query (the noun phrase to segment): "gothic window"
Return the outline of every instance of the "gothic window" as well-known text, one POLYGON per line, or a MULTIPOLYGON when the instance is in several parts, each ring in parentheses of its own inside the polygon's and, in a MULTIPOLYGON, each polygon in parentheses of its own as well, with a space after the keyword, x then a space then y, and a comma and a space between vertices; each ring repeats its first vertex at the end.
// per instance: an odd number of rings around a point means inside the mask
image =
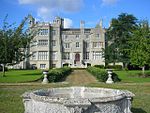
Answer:
POLYGON ((96 34, 96 38, 100 38, 100 34, 96 34))
POLYGON ((93 48, 98 48, 103 47, 103 42, 93 42, 93 48))
POLYGON ((79 38, 79 35, 76 35, 76 38, 79 38))
POLYGON ((56 46, 56 40, 52 40, 52 44, 51 42, 52 46, 56 46))
POLYGON ((89 42, 85 42, 84 45, 85 48, 89 48, 89 42))
POLYGON ((89 59, 89 52, 85 52, 84 57, 84 59, 89 59))
POLYGON ((102 58, 102 52, 100 51, 93 51, 93 59, 98 60, 102 58))
POLYGON ((70 53, 68 52, 64 52, 63 55, 63 59, 65 60, 69 60, 70 58, 70 53))
POLYGON ((39 51, 38 54, 38 60, 48 60, 48 52, 46 51, 39 51))
POLYGON ((40 64, 40 69, 45 69, 46 68, 46 64, 40 64))
POLYGON ((48 40, 39 40, 38 43, 39 46, 47 46, 48 44, 48 40))
POLYGON ((51 64, 52 68, 56 68, 56 64, 51 64))
POLYGON ((80 47, 80 43, 78 42, 76 42, 76 47, 80 47))
POLYGON ((39 31, 39 35, 44 36, 48 35, 48 29, 40 29, 39 31))
POLYGON ((53 36, 57 34, 56 31, 57 30, 52 30, 52 34, 53 36))
POLYGON ((70 48, 70 43, 64 43, 64 48, 70 48))
POLYGON ((52 52, 52 60, 56 60, 57 54, 57 52, 52 52))

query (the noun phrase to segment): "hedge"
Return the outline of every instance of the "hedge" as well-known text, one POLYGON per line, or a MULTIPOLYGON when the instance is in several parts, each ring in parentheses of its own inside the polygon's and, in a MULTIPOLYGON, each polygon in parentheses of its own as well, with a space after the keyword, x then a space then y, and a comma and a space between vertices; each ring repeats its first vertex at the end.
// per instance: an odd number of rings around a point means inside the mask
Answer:
POLYGON ((113 69, 118 70, 122 70, 122 65, 108 65, 104 68, 109 69, 113 69))
MULTIPOLYGON (((106 82, 106 81, 108 78, 108 74, 106 70, 95 67, 88 67, 87 70, 89 72, 94 76, 101 82, 106 82)), ((112 78, 114 82, 118 82, 122 80, 120 79, 119 79, 117 74, 116 73, 112 73, 112 78)))
POLYGON ((104 69, 106 67, 103 65, 95 65, 93 66, 99 68, 104 69))
POLYGON ((61 68, 51 69, 48 73, 48 78, 49 82, 58 82, 62 80, 69 75, 72 71, 72 69, 68 67, 65 67, 61 68))
POLYGON ((103 69, 109 69, 122 70, 122 65, 106 65, 108 66, 100 65, 94 65, 94 67, 97 67, 103 69))

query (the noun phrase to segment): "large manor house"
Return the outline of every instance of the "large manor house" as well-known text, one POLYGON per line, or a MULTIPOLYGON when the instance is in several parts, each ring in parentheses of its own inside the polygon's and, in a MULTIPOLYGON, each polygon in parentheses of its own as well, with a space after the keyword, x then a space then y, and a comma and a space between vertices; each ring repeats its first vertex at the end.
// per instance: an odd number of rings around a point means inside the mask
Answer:
MULTIPOLYGON (((44 69, 55 68, 59 68, 65 66, 71 67, 74 68, 85 68, 88 66, 100 65, 104 65, 105 64, 105 60, 102 56, 102 51, 104 47, 105 49, 105 30, 102 25, 102 21, 100 21, 98 25, 97 24, 95 28, 85 28, 84 21, 80 21, 80 28, 64 28, 64 19, 57 17, 55 19, 52 23, 45 23, 35 22, 35 20, 31 15, 30 18, 29 27, 32 28, 33 26, 39 29, 39 31, 36 36, 32 40, 30 45, 29 52, 29 53, 33 55, 26 61, 28 65, 32 68, 44 69)), ((24 66, 23 64, 24 62, 17 66, 24 66)))

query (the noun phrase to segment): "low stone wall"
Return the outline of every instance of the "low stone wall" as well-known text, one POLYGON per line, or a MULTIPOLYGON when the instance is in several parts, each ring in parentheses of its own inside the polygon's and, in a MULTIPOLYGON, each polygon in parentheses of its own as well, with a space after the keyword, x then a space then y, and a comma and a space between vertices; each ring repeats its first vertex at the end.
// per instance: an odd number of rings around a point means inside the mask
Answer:
POLYGON ((131 100, 134 95, 134 94, 126 90, 120 90, 103 88, 99 88, 81 87, 69 87, 65 88, 53 88, 45 90, 38 90, 31 92, 27 92, 23 94, 23 100, 25 108, 25 113, 132 113, 131 110, 131 100))

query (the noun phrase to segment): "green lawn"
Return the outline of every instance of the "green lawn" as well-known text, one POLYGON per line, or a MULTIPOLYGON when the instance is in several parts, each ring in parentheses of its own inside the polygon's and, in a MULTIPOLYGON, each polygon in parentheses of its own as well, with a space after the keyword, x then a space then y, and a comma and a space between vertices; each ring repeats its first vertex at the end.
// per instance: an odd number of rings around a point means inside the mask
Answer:
MULTIPOLYGON (((94 81, 92 79, 91 75, 82 72, 77 74, 73 73, 72 72, 72 76, 68 76, 68 77, 65 82, 69 82, 67 84, 65 83, 51 83, 44 85, 38 82, 22 83, 15 83, 18 82, 23 82, 34 81, 38 79, 42 76, 41 71, 42 70, 12 70, 7 72, 6 73, 6 77, 2 77, 2 75, 0 75, 0 113, 23 113, 24 109, 22 100, 21 96, 24 92, 37 89, 46 88, 56 87, 77 86, 82 86, 99 87, 108 88, 121 89, 128 90, 134 93, 135 95, 132 105, 132 112, 135 113, 150 113, 150 78, 141 78, 137 76, 140 71, 115 71, 122 80, 120 83, 110 84, 101 83, 94 80, 94 81), (93 82, 89 82, 92 80, 93 82), (87 78, 88 79, 88 83, 87 80, 87 78)), ((150 72, 150 71, 146 71, 149 72, 150 72)))
POLYGON ((37 89, 45 88, 56 87, 61 87, 66 85, 58 84, 54 84, 42 85, 41 83, 37 84, 34 84, 34 83, 30 85, 23 85, 19 83, 20 84, 15 85, 17 84, 11 85, 0 85, 0 113, 24 113, 24 108, 22 98, 21 96, 24 92, 37 89))
MULTIPOLYGON (((114 71, 119 77, 121 80, 121 82, 134 83, 139 83, 150 82, 150 76, 146 78, 142 77, 139 77, 138 74, 142 72, 139 70, 134 70, 132 71, 114 71)), ((150 70, 146 70, 148 71, 145 71, 145 73, 150 73, 150 70)))
POLYGON ((132 112, 135 113, 150 113, 150 106, 149 108, 150 104, 150 83, 121 83, 108 85, 103 83, 95 83, 97 84, 92 84, 88 86, 97 87, 113 88, 115 89, 128 90, 135 94, 135 96, 132 103, 132 112))
POLYGON ((2 72, 0 72, 0 83, 14 83, 23 82, 27 82, 34 81, 38 79, 42 76, 42 71, 40 70, 10 70, 6 72, 6 77, 2 77, 2 72))
MULTIPOLYGON (((44 88, 57 87, 62 87, 69 86, 71 85, 59 84, 52 84, 42 85, 39 83, 38 85, 33 84, 29 85, 16 85, 16 84, 9 86, 11 85, 0 85, 0 113, 23 113, 24 111, 23 103, 22 100, 21 95, 26 91, 27 91, 44 88)), ((115 84, 111 85, 102 83, 97 83, 93 84, 89 84, 85 86, 99 87, 112 88, 119 89, 123 89, 128 90, 134 93, 135 95, 132 105, 132 112, 135 113, 150 113, 150 92, 149 87, 150 89, 150 83, 142 83, 134 84, 130 83, 130 84, 123 83, 115 84)))
MULTIPOLYGON (((6 77, 2 77, 2 72, 0 72, 0 83, 14 83, 29 82, 38 80, 42 75, 42 71, 40 70, 10 70, 6 72, 6 77)), ((117 72, 117 74, 122 81, 120 82, 131 83, 139 83, 150 82, 150 77, 146 78, 138 77, 138 75, 137 77, 138 73, 142 72, 139 70, 135 70, 137 71, 114 71, 116 74, 117 72)), ((146 71, 146 73, 149 72, 150 74, 150 70, 148 71, 146 71)))

